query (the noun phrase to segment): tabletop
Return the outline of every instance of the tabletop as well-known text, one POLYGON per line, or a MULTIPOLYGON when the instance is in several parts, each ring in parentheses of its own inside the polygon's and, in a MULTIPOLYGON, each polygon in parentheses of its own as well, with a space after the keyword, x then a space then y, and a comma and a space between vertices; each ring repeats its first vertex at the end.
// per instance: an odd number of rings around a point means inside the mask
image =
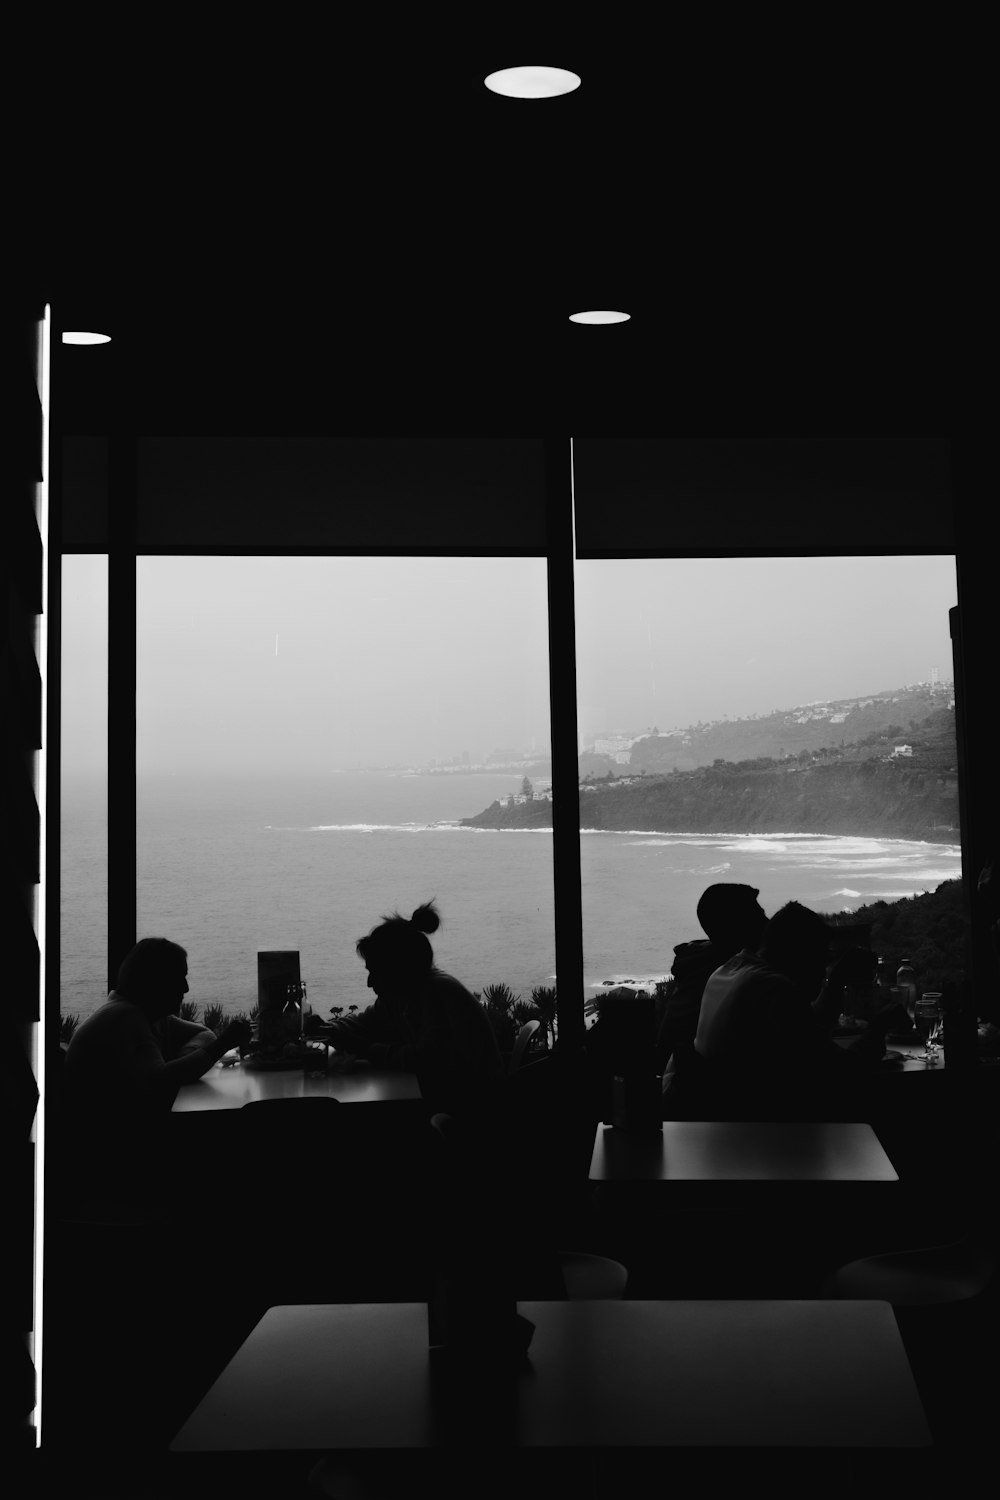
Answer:
POLYGON ((244 1064, 228 1067, 216 1064, 198 1080, 180 1087, 173 1105, 173 1112, 235 1110, 250 1102, 266 1099, 328 1096, 347 1104, 421 1099, 421 1095, 415 1074, 374 1067, 358 1062, 344 1063, 334 1059, 322 1076, 306 1076, 302 1068, 267 1070, 248 1068, 244 1064))
POLYGON ((851 1182, 898 1181, 897 1174, 871 1126, 865 1123, 715 1122, 664 1121, 661 1131, 645 1135, 605 1126, 598 1127, 589 1175, 590 1181, 751 1182, 851 1182))
MULTIPOLYGON (((924 1045, 922 1041, 889 1037, 885 1044, 886 1051, 877 1071, 876 1077, 915 1073, 926 1074, 939 1074, 945 1071, 944 1049, 939 1044, 933 1062, 928 1062, 924 1056, 924 1045)), ((846 1035, 833 1038, 839 1046, 845 1047, 855 1040, 854 1036, 846 1035)))
POLYGON ((536 1325, 526 1364, 486 1400, 458 1381, 450 1395, 431 1366, 426 1307, 423 1303, 276 1306, 269 1309, 170 1444, 173 1453, 297 1450, 418 1449, 470 1444, 474 1438, 455 1412, 464 1390, 490 1435, 518 1447, 897 1448, 923 1448, 931 1439, 892 1308, 880 1301, 629 1301, 519 1302, 519 1311, 536 1325))

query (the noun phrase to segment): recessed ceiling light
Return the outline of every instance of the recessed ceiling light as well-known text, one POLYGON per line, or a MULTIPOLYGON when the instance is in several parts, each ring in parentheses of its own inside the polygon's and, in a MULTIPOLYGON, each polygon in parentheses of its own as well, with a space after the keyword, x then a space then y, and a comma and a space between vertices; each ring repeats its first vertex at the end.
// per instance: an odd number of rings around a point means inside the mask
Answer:
POLYGON ((493 92, 509 97, 531 99, 555 97, 569 93, 580 86, 581 80, 579 76, 567 70, 544 66, 532 65, 503 69, 490 74, 484 80, 485 86, 493 92))
POLYGON ((87 345, 103 344, 111 341, 111 336, 99 333, 79 331, 67 331, 62 333, 62 340, 63 344, 87 345))
POLYGON ((569 320, 580 323, 593 324, 606 324, 619 323, 630 320, 630 315, 623 312, 602 310, 600 311, 586 311, 571 315, 569 320))

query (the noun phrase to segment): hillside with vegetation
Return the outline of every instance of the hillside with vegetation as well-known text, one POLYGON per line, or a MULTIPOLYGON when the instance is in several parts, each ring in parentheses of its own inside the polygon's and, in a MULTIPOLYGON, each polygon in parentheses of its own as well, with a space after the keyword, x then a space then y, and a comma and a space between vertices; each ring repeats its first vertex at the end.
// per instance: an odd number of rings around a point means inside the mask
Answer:
MULTIPOLYGON (((607 771, 602 778, 586 777, 579 785, 581 827, 591 829, 719 833, 773 833, 794 832, 915 839, 954 844, 959 838, 958 773, 953 709, 938 707, 910 731, 904 745, 893 723, 851 744, 829 746, 778 759, 765 756, 734 762, 718 759, 712 765, 660 774, 607 771)), ((536 797, 522 802, 495 803, 476 816, 461 821, 468 827, 531 828, 551 826, 551 800, 536 797)))
POLYGON ((961 880, 945 881, 932 891, 889 902, 881 900, 857 908, 849 913, 825 918, 830 923, 871 924, 870 945, 884 959, 887 972, 892 977, 904 957, 909 958, 915 969, 920 991, 935 990, 945 993, 954 987, 960 990, 968 968, 968 923, 961 880))
MULTIPOLYGON (((657 729, 633 741, 628 760, 629 771, 657 774, 709 765, 720 759, 737 762, 764 757, 780 761, 835 746, 850 746, 875 737, 907 742, 929 718, 948 710, 954 696, 950 682, 897 688, 864 697, 826 700, 773 711, 768 714, 723 719, 664 732, 657 729)), ((581 774, 601 774, 615 764, 611 757, 586 751, 581 758, 581 774)))

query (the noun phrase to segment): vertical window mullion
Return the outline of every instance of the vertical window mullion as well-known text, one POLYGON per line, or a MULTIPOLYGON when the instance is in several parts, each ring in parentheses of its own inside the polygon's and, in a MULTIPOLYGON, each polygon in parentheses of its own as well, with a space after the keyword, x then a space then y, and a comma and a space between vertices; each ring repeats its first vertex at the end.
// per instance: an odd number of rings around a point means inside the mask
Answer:
POLYGON ((136 440, 134 436, 117 433, 109 441, 108 634, 108 989, 113 988, 121 960, 136 942, 136 440))
POLYGON ((582 1045, 584 1033, 584 1006, 581 883, 574 591, 574 551, 572 445, 569 437, 545 440, 549 625, 549 678, 552 769, 553 870, 558 1022, 558 1044, 561 1051, 573 1052, 582 1045))

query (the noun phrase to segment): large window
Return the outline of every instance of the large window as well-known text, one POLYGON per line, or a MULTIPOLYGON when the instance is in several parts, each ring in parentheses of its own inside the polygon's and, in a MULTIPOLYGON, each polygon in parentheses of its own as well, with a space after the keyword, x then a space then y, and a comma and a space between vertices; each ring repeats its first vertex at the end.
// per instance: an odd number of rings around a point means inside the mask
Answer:
POLYGON ((592 997, 608 979, 654 983, 669 974, 675 945, 704 938, 694 911, 703 889, 719 881, 755 885, 768 915, 792 898, 822 913, 852 910, 934 889, 961 874, 956 736, 948 610, 956 603, 955 559, 947 556, 590 560, 577 563, 576 582, 579 720, 581 755, 581 857, 585 982, 592 997))
POLYGON ((495 802, 548 793, 551 784, 545 562, 537 558, 156 557, 137 559, 137 932, 170 936, 188 948, 192 1000, 247 1011, 256 998, 256 954, 268 948, 297 949, 314 1010, 370 1002, 355 942, 389 910, 410 911, 436 896, 443 923, 433 942, 437 961, 475 991, 502 982, 524 998, 554 979, 552 835, 461 827, 495 802))
MULTIPOLYGON (((98 1004, 133 932, 166 931, 192 950, 193 997, 241 1010, 254 995, 255 952, 271 945, 298 947, 317 1008, 367 1001, 353 943, 386 910, 437 895, 444 917, 437 958, 473 988, 501 981, 524 996, 563 966, 566 997, 623 977, 652 980, 668 971, 675 943, 699 937, 693 904, 711 878, 759 884, 768 911, 792 895, 826 912, 913 893, 957 872, 959 839, 954 755, 916 742, 909 726, 946 701, 953 670, 946 623, 955 585, 946 443, 582 440, 562 440, 144 438, 115 447, 105 533, 113 571, 111 693, 114 798, 110 808, 110 941, 101 884, 108 854, 64 852, 63 891, 79 917, 75 938, 64 929, 64 1005, 98 1004), (776 761, 796 786, 855 761, 859 724, 839 718, 845 703, 924 685, 928 702, 906 701, 890 725, 877 707, 865 732, 900 730, 869 756, 917 773, 924 754, 944 755, 933 826, 831 825, 779 796, 777 825, 732 803, 744 790, 713 762, 776 761), (719 793, 662 822, 624 781, 701 772, 719 793), (821 514, 874 555, 904 535, 914 556, 813 557, 821 514), (554 784, 550 807, 489 819, 477 833, 458 832, 460 820, 524 795, 524 776, 536 801, 554 784), (828 705, 829 713, 802 720, 774 743, 772 715, 828 705), (763 544, 800 557, 698 556, 696 550, 743 553, 763 544), (606 783, 579 796, 583 837, 577 838, 576 749, 583 778, 606 783), (136 822, 132 821, 131 707, 137 709, 136 822)), ((71 692, 102 681, 103 662, 75 631, 67 582, 65 752, 70 757, 71 692)), ((106 523, 80 500, 66 524, 75 547, 106 523)), ((100 791, 79 802, 103 832, 100 791)))
POLYGON ((106 998, 108 931, 108 825, 107 820, 108 734, 108 557, 82 554, 64 557, 62 566, 61 771, 60 999, 62 1016, 85 1017, 106 998))

